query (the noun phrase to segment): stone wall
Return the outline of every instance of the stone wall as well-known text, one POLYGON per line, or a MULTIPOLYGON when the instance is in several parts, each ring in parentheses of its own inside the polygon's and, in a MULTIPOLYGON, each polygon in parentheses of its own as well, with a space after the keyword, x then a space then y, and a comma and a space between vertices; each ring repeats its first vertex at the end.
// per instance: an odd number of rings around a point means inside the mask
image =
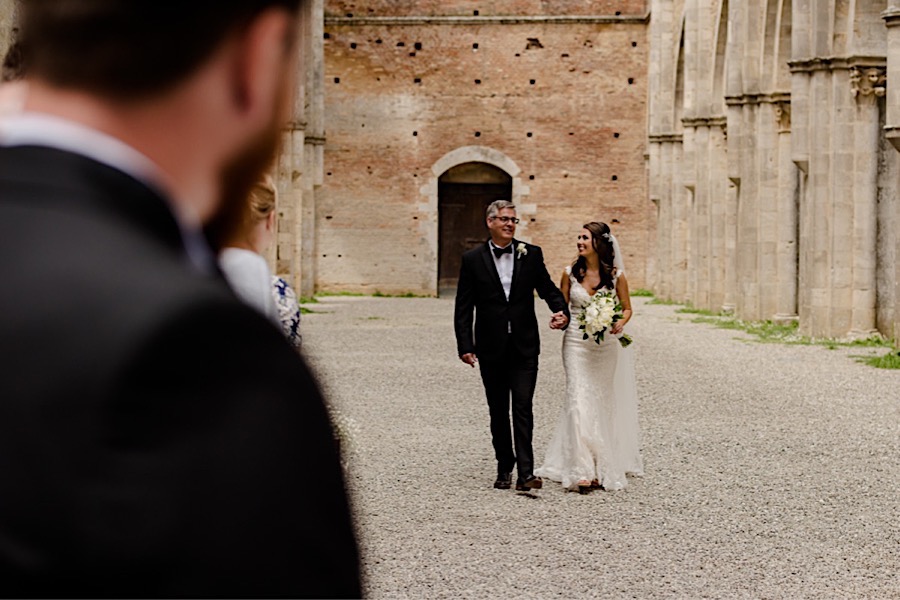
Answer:
POLYGON ((585 220, 609 221, 621 241, 632 287, 646 286, 652 268, 655 210, 647 198, 646 178, 647 18, 644 2, 570 3, 516 2, 374 2, 362 4, 329 1, 325 12, 325 176, 316 211, 316 285, 319 290, 436 294, 438 238, 437 179, 444 171, 463 162, 480 161, 502 168, 513 178, 513 196, 520 206, 519 237, 543 246, 554 279, 574 257, 574 239, 585 220), (552 14, 549 5, 568 7, 552 14))
POLYGON ((889 15, 884 2, 760 0, 745 2, 686 0, 654 0, 652 7, 651 56, 650 101, 650 190, 659 208, 658 274, 654 284, 660 295, 712 310, 732 310, 742 319, 800 320, 801 332, 818 337, 866 336, 877 330, 897 337, 897 199, 898 158, 882 128, 892 122, 885 103, 885 66, 900 60, 900 48, 888 53, 889 15))
POLYGON ((17 10, 17 4, 16 0, 0 0, 0 61, 5 56, 9 46, 13 39, 15 23, 15 18, 17 10))

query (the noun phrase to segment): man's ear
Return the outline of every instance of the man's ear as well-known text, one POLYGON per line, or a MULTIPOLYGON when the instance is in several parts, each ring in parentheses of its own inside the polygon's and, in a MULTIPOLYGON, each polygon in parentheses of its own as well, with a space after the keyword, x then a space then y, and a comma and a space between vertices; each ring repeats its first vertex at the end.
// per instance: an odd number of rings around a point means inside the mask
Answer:
POLYGON ((284 79, 293 75, 290 71, 296 65, 290 54, 293 49, 294 29, 297 25, 295 17, 284 9, 270 8, 263 11, 237 34, 234 59, 233 95, 237 111, 252 118, 271 118, 270 111, 281 103, 276 101, 276 96, 284 91, 284 79))

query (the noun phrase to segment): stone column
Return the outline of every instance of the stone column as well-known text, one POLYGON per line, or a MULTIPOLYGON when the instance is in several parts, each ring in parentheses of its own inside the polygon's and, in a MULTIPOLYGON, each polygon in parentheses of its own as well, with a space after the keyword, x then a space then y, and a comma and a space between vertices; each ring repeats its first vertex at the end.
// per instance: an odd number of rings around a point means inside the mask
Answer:
POLYGON ((850 71, 851 94, 856 98, 857 106, 855 133, 855 163, 853 231, 852 244, 853 261, 852 266, 852 313, 849 333, 851 337, 867 337, 876 332, 877 280, 877 232, 878 166, 880 151, 880 100, 885 94, 885 69, 879 66, 873 67, 852 67, 850 71))
MULTIPOLYGON (((893 227, 893 240, 891 252, 894 261, 892 278, 888 274, 887 281, 893 280, 893 289, 890 297, 894 300, 892 310, 887 312, 892 315, 892 324, 880 324, 880 329, 896 340, 900 340, 900 203, 895 196, 893 202, 895 208, 892 215, 893 227)), ((887 63, 886 76, 889 81, 900 82, 900 1, 891 0, 890 5, 882 14, 887 28, 887 63)), ((900 86, 895 85, 887 87, 886 96, 885 136, 896 150, 900 150, 900 86)), ((897 158, 888 161, 892 164, 897 164, 897 158)), ((894 186, 900 187, 895 179, 894 186)), ((883 211, 886 216, 890 211, 883 211)))
POLYGON ((792 160, 791 147, 791 101, 784 100, 773 104, 778 130, 778 213, 777 236, 777 300, 774 321, 783 323, 797 321, 798 249, 797 243, 799 180, 797 168, 792 160))
POLYGON ((726 141, 724 118, 720 117, 711 122, 708 149, 708 184, 710 199, 709 207, 710 239, 710 256, 709 293, 706 308, 713 311, 722 310, 725 302, 726 287, 728 223, 728 191, 726 141))

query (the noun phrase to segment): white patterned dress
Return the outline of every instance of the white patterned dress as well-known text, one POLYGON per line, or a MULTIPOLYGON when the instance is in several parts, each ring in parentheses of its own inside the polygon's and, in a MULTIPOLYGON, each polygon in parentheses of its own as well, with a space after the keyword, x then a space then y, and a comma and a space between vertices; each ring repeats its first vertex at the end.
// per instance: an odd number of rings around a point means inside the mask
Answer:
POLYGON ((591 338, 585 341, 575 319, 589 301, 591 295, 575 278, 567 267, 570 284, 570 309, 573 321, 563 337, 562 353, 567 382, 565 403, 542 466, 535 471, 537 475, 560 483, 568 489, 575 489, 579 480, 598 480, 605 490, 618 490, 627 486, 626 474, 643 475, 637 412, 637 397, 634 367, 633 346, 622 348, 617 338, 608 334, 599 345, 591 338))

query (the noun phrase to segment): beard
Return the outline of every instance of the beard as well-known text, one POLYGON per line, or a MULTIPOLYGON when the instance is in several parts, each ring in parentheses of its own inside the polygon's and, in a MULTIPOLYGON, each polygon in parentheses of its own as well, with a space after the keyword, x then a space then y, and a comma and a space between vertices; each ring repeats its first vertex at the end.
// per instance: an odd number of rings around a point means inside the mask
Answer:
POLYGON ((250 213, 249 195, 253 187, 271 167, 280 145, 281 127, 280 111, 275 110, 272 120, 268 126, 236 152, 232 158, 226 161, 219 173, 218 181, 220 190, 218 208, 203 230, 214 253, 218 253, 229 243, 241 235, 245 223, 249 221, 250 213))

